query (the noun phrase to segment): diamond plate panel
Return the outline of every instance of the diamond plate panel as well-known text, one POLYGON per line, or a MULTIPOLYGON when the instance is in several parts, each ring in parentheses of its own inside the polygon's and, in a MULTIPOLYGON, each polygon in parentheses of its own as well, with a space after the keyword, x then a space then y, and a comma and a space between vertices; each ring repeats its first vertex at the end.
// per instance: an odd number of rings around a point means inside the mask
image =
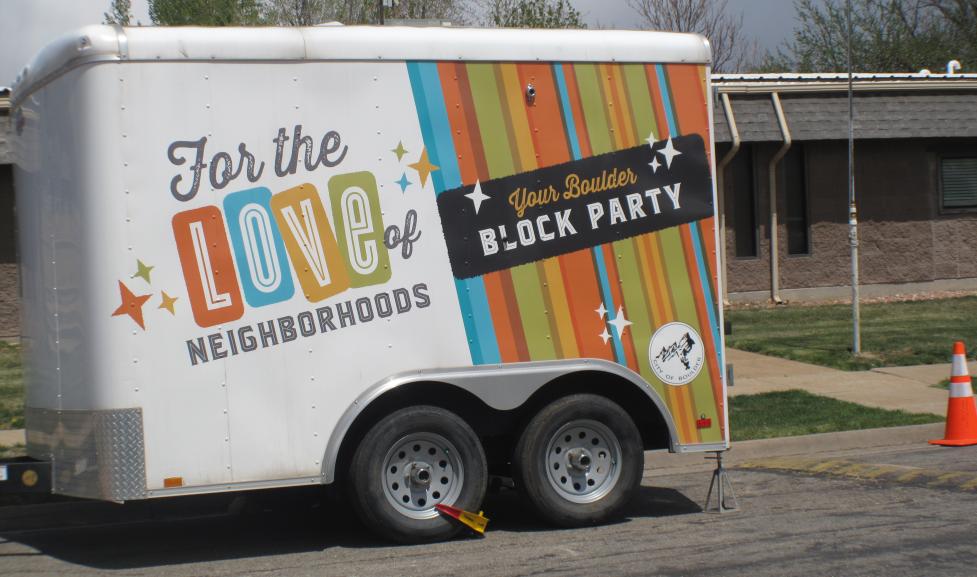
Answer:
POLYGON ((146 497, 145 453, 141 409, 123 409, 125 410, 101 411, 95 414, 95 438, 96 446, 99 450, 99 467, 104 487, 113 500, 126 500, 146 497))
POLYGON ((25 414, 27 425, 27 450, 32 457, 52 460, 54 492, 67 495, 117 501, 146 498, 145 455, 141 409, 125 409, 94 411, 59 411, 27 408, 25 414))

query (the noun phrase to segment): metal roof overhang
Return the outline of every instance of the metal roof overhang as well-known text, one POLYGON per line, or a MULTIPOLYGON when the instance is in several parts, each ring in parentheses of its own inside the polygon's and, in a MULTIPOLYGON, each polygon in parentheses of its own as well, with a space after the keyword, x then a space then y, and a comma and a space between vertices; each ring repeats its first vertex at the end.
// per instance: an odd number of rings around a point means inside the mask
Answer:
MULTIPOLYGON (((713 88, 719 93, 735 94, 804 93, 829 93, 846 92, 848 88, 848 75, 843 73, 822 73, 818 74, 768 74, 712 75, 713 88)), ((854 92, 929 91, 960 90, 977 90, 977 74, 870 73, 852 74, 852 88, 854 92)))

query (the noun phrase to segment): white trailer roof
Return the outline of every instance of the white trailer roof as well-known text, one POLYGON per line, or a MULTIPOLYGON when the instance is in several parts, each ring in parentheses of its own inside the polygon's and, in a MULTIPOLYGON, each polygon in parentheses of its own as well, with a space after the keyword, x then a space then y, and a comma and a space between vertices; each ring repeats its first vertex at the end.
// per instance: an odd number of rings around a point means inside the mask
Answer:
POLYGON ((305 28, 248 27, 244 28, 155 27, 134 27, 90 26, 62 36, 41 50, 19 75, 14 85, 13 101, 18 101, 44 83, 76 66, 107 61, 189 61, 412 60, 514 61, 710 63, 710 48, 705 37, 693 34, 662 32, 612 30, 554 30, 351 26, 328 26, 305 28))

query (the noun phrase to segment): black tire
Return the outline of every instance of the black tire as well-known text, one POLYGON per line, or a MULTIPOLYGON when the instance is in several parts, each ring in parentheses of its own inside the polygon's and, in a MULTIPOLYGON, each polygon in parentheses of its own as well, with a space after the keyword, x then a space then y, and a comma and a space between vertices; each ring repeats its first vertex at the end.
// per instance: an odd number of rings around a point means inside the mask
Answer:
POLYGON ((381 420, 370 429, 355 451, 348 475, 348 490, 354 510, 365 525, 380 536, 401 543, 418 543, 444 540, 453 537, 464 528, 461 524, 438 513, 434 506, 440 503, 471 511, 478 511, 486 493, 488 475, 485 455, 479 439, 469 425, 454 413, 434 406, 414 406, 399 410, 381 420))
POLYGON ((557 400, 545 407, 532 418, 518 441, 513 458, 514 478, 526 502, 545 521, 560 527, 577 527, 601 523, 617 515, 632 498, 641 481, 644 460, 640 435, 631 418, 619 405, 603 397, 589 394, 577 394, 557 400))

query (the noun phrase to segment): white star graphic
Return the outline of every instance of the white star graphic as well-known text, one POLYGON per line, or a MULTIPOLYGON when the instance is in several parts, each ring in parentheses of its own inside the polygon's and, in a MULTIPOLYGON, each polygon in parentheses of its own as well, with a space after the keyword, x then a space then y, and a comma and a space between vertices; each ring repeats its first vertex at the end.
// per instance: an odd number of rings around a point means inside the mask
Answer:
POLYGON ((599 316, 602 320, 607 313, 608 312, 603 303, 601 303, 598 309, 595 309, 595 311, 599 316))
POLYGON ((651 148, 654 148, 654 145, 656 141, 655 136, 653 132, 649 133, 649 137, 645 139, 648 143, 651 148))
POLYGON ((670 165, 674 157, 682 154, 680 151, 676 150, 673 146, 671 137, 669 137, 664 147, 656 152, 660 153, 665 159, 666 167, 670 169, 670 165))
POLYGON ((606 326, 605 327, 603 331, 599 336, 603 339, 604 344, 607 344, 611 336, 608 332, 606 326))
POLYGON ((475 187, 471 193, 464 195, 470 199, 473 202, 476 214, 478 214, 479 209, 482 202, 491 198, 483 193, 480 186, 480 182, 476 181, 475 187))
POLYGON ((648 163, 651 168, 652 168, 653 172, 653 173, 657 173, 657 169, 661 166, 657 158, 657 156, 655 156, 652 162, 648 163))
POLYGON ((623 307, 619 307, 615 319, 608 322, 608 323, 616 328, 618 337, 620 338, 623 337, 623 333, 627 326, 633 324, 632 322, 627 320, 624 316, 623 311, 623 307))

